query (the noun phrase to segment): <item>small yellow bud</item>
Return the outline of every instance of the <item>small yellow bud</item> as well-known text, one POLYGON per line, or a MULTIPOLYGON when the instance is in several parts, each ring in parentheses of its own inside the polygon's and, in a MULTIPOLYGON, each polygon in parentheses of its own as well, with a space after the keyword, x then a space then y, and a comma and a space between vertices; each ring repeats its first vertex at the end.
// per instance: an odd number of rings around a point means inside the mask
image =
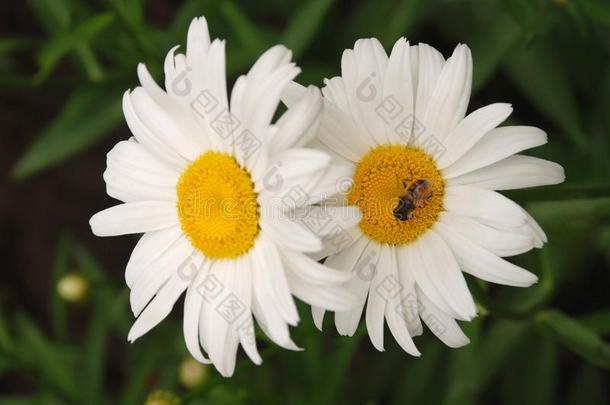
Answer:
POLYGON ((208 373, 207 367, 199 362, 192 358, 186 358, 180 363, 179 368, 179 379, 182 385, 187 388, 192 389, 202 384, 204 381, 208 373))
POLYGON ((74 303, 82 302, 86 297, 88 292, 89 286, 88 280, 80 274, 76 273, 69 273, 60 278, 56 287, 58 294, 63 300, 74 303))
POLYGON ((147 405, 179 405, 181 401, 176 395, 169 391, 163 390, 156 390, 149 394, 144 404, 147 405))

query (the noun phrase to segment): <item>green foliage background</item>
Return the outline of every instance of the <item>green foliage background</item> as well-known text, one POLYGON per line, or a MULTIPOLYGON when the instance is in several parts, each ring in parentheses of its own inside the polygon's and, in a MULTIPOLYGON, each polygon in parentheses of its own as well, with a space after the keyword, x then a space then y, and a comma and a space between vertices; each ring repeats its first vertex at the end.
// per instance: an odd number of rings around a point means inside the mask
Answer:
MULTIPOLYGON (((223 379, 211 368, 203 384, 192 390, 181 386, 176 369, 186 356, 181 329, 181 305, 177 304, 172 316, 132 346, 125 341, 132 320, 121 272, 110 268, 108 256, 119 255, 118 261, 126 264, 125 250, 108 251, 109 246, 134 242, 121 238, 105 244, 106 251, 90 244, 85 228, 68 229, 56 235, 55 260, 41 270, 49 276, 45 309, 39 312, 26 305, 19 286, 1 280, 0 295, 0 404, 70 404, 142 403, 150 392, 160 388, 173 392, 188 404, 292 403, 443 404, 603 404, 609 402, 610 324, 610 4, 607 0, 363 0, 166 1, 160 0, 27 0, 27 10, 38 30, 34 35, 6 32, 0 37, 0 90, 33 92, 40 98, 60 88, 58 113, 45 124, 2 177, 14 187, 24 187, 35 178, 60 169, 86 151, 103 166, 106 145, 128 137, 120 106, 122 91, 136 86, 136 64, 143 61, 159 80, 165 54, 174 44, 184 44, 188 25, 193 16, 206 15, 213 35, 227 39, 227 68, 232 79, 244 72, 262 51, 277 42, 289 46, 304 72, 298 80, 306 85, 339 74, 341 52, 362 37, 378 36, 388 51, 397 38, 404 35, 412 42, 428 42, 448 55, 456 44, 464 41, 472 48, 474 60, 474 91, 470 110, 493 101, 511 102, 516 110, 509 123, 540 126, 549 133, 549 144, 531 153, 563 164, 568 178, 563 185, 507 193, 528 209, 548 232, 549 245, 514 259, 540 276, 540 283, 527 290, 486 285, 473 279, 467 280, 480 306, 481 317, 463 327, 473 343, 458 350, 447 349, 428 332, 415 340, 423 354, 418 360, 402 352, 386 333, 386 353, 377 353, 361 327, 354 338, 338 337, 330 321, 322 334, 315 330, 307 307, 300 305, 302 323, 293 330, 294 340, 306 350, 301 353, 281 351, 260 336, 263 367, 256 367, 241 355, 234 378, 223 379), (55 282, 71 270, 84 275, 91 285, 87 301, 79 305, 67 304, 55 293, 55 282), (16 61, 29 59, 34 69, 23 68, 16 61)), ((100 170, 99 204, 92 204, 90 215, 110 202, 104 195, 100 170)), ((9 262, 1 272, 11 272, 18 268, 9 262)))

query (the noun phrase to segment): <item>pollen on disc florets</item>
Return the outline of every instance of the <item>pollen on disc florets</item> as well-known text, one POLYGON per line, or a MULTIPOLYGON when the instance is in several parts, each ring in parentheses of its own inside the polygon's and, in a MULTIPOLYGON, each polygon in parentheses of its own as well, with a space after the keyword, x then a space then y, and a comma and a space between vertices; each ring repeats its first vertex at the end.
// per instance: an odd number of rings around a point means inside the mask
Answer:
POLYGON ((361 209, 362 217, 359 226, 362 232, 370 238, 381 243, 400 245, 412 242, 436 222, 443 207, 444 180, 432 157, 420 149, 412 146, 396 145, 381 145, 369 151, 357 164, 352 185, 348 191, 348 200, 350 204, 356 205, 361 209), (394 211, 398 204, 401 196, 405 195, 409 185, 418 180, 426 180, 430 186, 432 194, 422 207, 413 210, 409 219, 402 221, 396 218, 394 211))
POLYGON ((253 246, 259 231, 259 212, 256 193, 249 173, 230 155, 212 151, 203 154, 186 168, 179 179, 177 187, 178 202, 177 207, 182 230, 188 237, 194 247, 210 258, 222 259, 238 257, 245 253, 253 246))

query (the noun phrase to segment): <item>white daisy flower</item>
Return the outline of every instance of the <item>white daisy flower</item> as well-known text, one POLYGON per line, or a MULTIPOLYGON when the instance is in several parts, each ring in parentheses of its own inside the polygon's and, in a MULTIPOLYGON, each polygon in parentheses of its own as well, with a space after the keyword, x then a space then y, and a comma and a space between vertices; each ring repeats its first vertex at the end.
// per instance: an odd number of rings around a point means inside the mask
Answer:
MULTIPOLYGON (((363 220, 352 230, 353 240, 342 251, 330 253, 325 265, 357 274, 347 285, 361 299, 357 309, 335 312, 335 323, 340 335, 354 335, 366 302, 366 326, 373 345, 383 351, 384 320, 402 348, 412 355, 420 355, 411 338, 422 333, 422 320, 447 346, 458 347, 469 343, 455 320, 470 320, 478 314, 462 271, 486 281, 512 286, 526 287, 538 281, 535 275, 501 258, 525 252, 546 242, 545 234, 532 217, 521 207, 496 191, 560 183, 564 180, 563 168, 556 163, 515 153, 547 143, 547 135, 538 128, 522 126, 497 127, 512 113, 512 105, 501 103, 488 105, 466 115, 472 80, 472 58, 468 47, 460 44, 448 60, 432 47, 424 44, 412 46, 404 38, 397 41, 389 57, 376 39, 361 39, 343 53, 341 65, 342 75, 325 81, 323 116, 318 136, 312 145, 333 155, 336 161, 351 165, 353 171, 342 202, 360 207, 363 220)), ((288 107, 306 90, 294 82, 284 93, 283 98, 288 107)), ((325 309, 314 308, 315 322, 320 329, 325 309)))
MULTIPOLYGON (((255 340, 252 314, 271 340, 284 348, 299 350, 290 338, 288 325, 297 325, 299 317, 292 294, 310 304, 333 310, 347 310, 357 302, 341 285, 351 278, 349 274, 325 268, 305 254, 322 249, 321 237, 334 231, 321 231, 317 234, 303 225, 301 214, 322 198, 327 178, 350 172, 350 167, 330 165, 331 157, 324 152, 301 147, 315 136, 322 106, 322 96, 315 87, 307 89, 300 100, 273 124, 272 119, 284 88, 301 70, 290 62, 291 52, 283 46, 273 47, 262 55, 247 74, 236 79, 229 103, 225 82, 224 41, 210 41, 206 20, 200 17, 189 25, 186 55, 169 52, 165 62, 165 90, 158 86, 142 63, 137 67, 141 86, 125 93, 122 103, 125 117, 134 138, 120 142, 109 152, 104 176, 108 194, 124 203, 97 213, 89 220, 93 231, 98 236, 144 233, 134 250, 126 267, 126 281, 131 290, 130 304, 137 319, 128 335, 132 342, 147 332, 167 316, 180 295, 186 290, 184 309, 184 336, 188 350, 200 362, 212 362, 222 375, 229 376, 234 372, 237 348, 240 344, 254 363, 261 363, 255 340), (299 198, 292 198, 294 189, 299 192, 299 198)), ((350 207, 333 223, 338 227, 352 227, 360 220, 358 211, 350 207)))

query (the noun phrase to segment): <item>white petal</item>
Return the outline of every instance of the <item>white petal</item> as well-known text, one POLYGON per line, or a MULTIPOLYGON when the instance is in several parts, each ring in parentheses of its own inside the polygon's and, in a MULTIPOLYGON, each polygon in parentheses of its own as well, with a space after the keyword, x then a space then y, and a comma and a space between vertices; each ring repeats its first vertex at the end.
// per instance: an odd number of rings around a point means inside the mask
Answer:
POLYGON ((397 311, 402 311, 402 319, 406 322, 408 330, 411 336, 420 336, 423 332, 423 328, 420 320, 415 280, 412 269, 411 254, 408 252, 414 248, 410 245, 398 246, 396 250, 397 262, 397 270, 398 278, 402 287, 400 292, 401 296, 401 303, 400 307, 396 306, 397 311))
POLYGON ((252 313, 252 303, 253 287, 252 278, 253 270, 250 265, 250 260, 245 256, 241 256, 237 261, 235 291, 237 296, 246 308, 243 315, 243 322, 240 318, 240 323, 237 327, 237 332, 241 345, 248 356, 254 363, 258 365, 262 363, 262 359, 258 351, 256 344, 256 338, 252 313))
POLYGON ((139 338, 163 320, 171 311, 176 301, 188 285, 189 281, 184 279, 177 274, 174 274, 160 290, 158 293, 140 315, 130 330, 128 336, 128 341, 132 342, 139 338))
POLYGON ((322 243, 319 237, 317 236, 304 226, 295 221, 280 215, 275 215, 267 216, 264 214, 261 218, 261 228, 277 245, 290 250, 300 252, 315 252, 320 251, 323 247, 322 243))
POLYGON ((175 187, 181 172, 175 170, 172 166, 162 161, 148 151, 144 146, 137 142, 132 140, 118 142, 107 155, 107 166, 138 180, 149 184, 168 187, 175 187))
POLYGON ((201 351, 199 341, 200 316, 203 303, 203 293, 198 289, 202 288, 202 283, 210 272, 211 261, 205 260, 203 266, 200 267, 196 276, 189 286, 186 295, 184 305, 183 330, 186 346, 190 354, 198 361, 204 363, 209 364, 210 360, 205 357, 201 351))
POLYGON ((422 120, 422 124, 427 133, 435 137, 442 143, 447 136, 464 117, 469 100, 472 81, 472 57, 469 48, 465 45, 458 45, 453 54, 446 62, 436 82, 435 87, 428 100, 422 120))
POLYGON ((143 310, 146 305, 165 283, 175 274, 183 278, 191 279, 185 271, 191 270, 187 266, 191 261, 195 260, 196 256, 193 252, 193 248, 184 235, 166 249, 164 253, 144 270, 134 282, 131 288, 130 297, 130 303, 132 311, 136 316, 143 310))
POLYGON ((149 232, 145 233, 140 239, 134 248, 127 264, 125 274, 126 284, 131 288, 134 282, 148 266, 154 262, 159 257, 175 242, 183 235, 180 226, 174 226, 169 228, 157 231, 149 232))
MULTIPOLYGON (((402 295, 403 290, 409 287, 402 284, 398 276, 398 269, 396 248, 392 245, 391 249, 392 257, 391 266, 387 277, 383 285, 376 287, 375 293, 381 294, 386 301, 385 311, 385 315, 390 331, 403 350, 412 355, 420 357, 420 353, 417 349, 412 339, 411 334, 407 327, 409 319, 405 317, 405 313, 403 308, 402 295)), ((414 295, 414 290, 410 293, 414 295)))
POLYGON ((444 178, 452 178, 482 168, 524 150, 545 144, 547 141, 547 136, 545 132, 535 127, 521 126, 508 126, 496 128, 487 133, 485 136, 458 160, 447 168, 443 170, 444 178))
POLYGON ((419 289, 417 293, 421 309, 421 316, 428 327, 440 340, 448 346, 454 348, 465 346, 470 342, 468 338, 462 331, 455 319, 441 310, 419 289))
POLYGON ((433 230, 429 230, 416 241, 416 247, 419 253, 423 267, 413 266, 414 275, 418 286, 441 308, 448 307, 447 311, 459 319, 470 320, 476 316, 476 308, 474 302, 458 264, 453 254, 441 237, 436 234, 433 230))
POLYGON ((421 123, 431 95, 435 88, 437 80, 445 62, 441 54, 434 48, 426 44, 421 43, 411 47, 411 55, 413 75, 413 82, 416 87, 415 118, 421 123))
POLYGON ((287 110, 276 123, 277 131, 272 140, 269 153, 272 155, 290 148, 297 148, 302 147, 312 140, 316 135, 318 131, 320 123, 323 103, 319 90, 314 86, 308 87, 304 96, 292 107, 287 110))
POLYGON ((386 302, 383 295, 380 293, 380 289, 387 280, 391 273, 392 266, 395 266, 395 256, 392 251, 390 246, 384 244, 379 247, 379 260, 375 269, 375 274, 371 283, 371 288, 369 292, 365 318, 369 337, 374 347, 380 351, 384 351, 384 325, 386 302))
POLYGON ((345 89, 345 85, 343 80, 341 76, 337 76, 330 79, 324 79, 324 83, 325 85, 322 89, 322 93, 325 99, 329 101, 345 113, 349 115, 350 113, 349 106, 345 89))
MULTIPOLYGON (((209 274, 214 276, 214 280, 220 286, 217 293, 205 294, 200 317, 200 339, 203 347, 208 353, 210 359, 221 375, 227 377, 232 375, 238 346, 238 341, 234 332, 234 326, 232 322, 238 322, 233 317, 234 313, 226 312, 223 306, 227 299, 235 304, 235 284, 236 270, 234 261, 224 260, 216 260, 212 264, 209 274)), ((244 305, 240 303, 236 305, 244 305)))
POLYGON ((354 206, 335 206, 325 205, 323 206, 309 206, 302 208, 296 210, 295 215, 299 222, 315 234, 322 238, 345 233, 360 223, 361 215, 359 208, 354 206))
POLYGON ((537 242, 531 233, 524 233, 517 230, 499 229, 487 224, 482 223, 472 218, 456 214, 447 211, 443 212, 439 220, 445 223, 454 229, 459 229, 459 233, 487 250, 501 257, 512 256, 524 253, 537 246, 537 242))
POLYGON ((103 174, 104 181, 106 182, 108 195, 123 202, 152 201, 167 201, 175 203, 177 199, 176 189, 175 186, 171 187, 155 185, 147 183, 136 177, 131 176, 132 172, 131 173, 118 169, 109 167, 103 174))
POLYGON ((495 128, 507 118, 512 112, 512 108, 510 104, 502 103, 494 103, 478 109, 466 116, 449 134, 442 142, 444 149, 442 153, 436 155, 438 167, 444 169, 456 161, 475 145, 482 137, 495 128))
POLYGON ((323 328, 323 321, 326 310, 323 308, 315 306, 312 306, 311 309, 312 314, 312 318, 314 322, 314 324, 321 332, 323 328))
POLYGON ((316 285, 309 283, 302 277, 288 267, 286 274, 288 284, 293 295, 310 305, 333 311, 343 311, 351 309, 357 305, 357 298, 349 292, 344 287, 338 286, 326 286, 316 285))
POLYGON ((296 82, 292 81, 285 86, 282 92, 281 97, 281 101, 289 108, 291 108, 299 102, 306 93, 307 89, 308 88, 296 82))
POLYGON ((326 168, 331 160, 330 156, 323 152, 314 149, 292 148, 283 151, 274 156, 270 163, 265 175, 262 179, 254 179, 256 184, 255 189, 258 193, 262 193, 261 199, 269 198, 281 197, 286 188, 285 184, 292 183, 296 180, 302 181, 302 177, 308 177, 318 171, 326 168))
POLYGON ((179 114, 172 114, 154 101, 143 88, 136 88, 130 95, 133 107, 135 112, 142 123, 156 139, 165 144, 174 151, 184 158, 193 161, 205 150, 206 145, 202 140, 199 133, 200 129, 192 118, 187 120, 187 113, 179 114))
POLYGON ((145 201, 143 202, 132 202, 118 205, 104 210, 94 215, 90 220, 90 225, 94 234, 98 236, 114 236, 135 233, 141 233, 159 230, 178 224, 177 212, 175 203, 158 201, 145 201))
POLYGON ((330 101, 324 99, 324 107, 317 140, 328 148, 332 150, 346 160, 353 162, 357 162, 375 143, 360 123, 357 122, 355 117, 342 111, 330 101))
POLYGON ((122 104, 124 115, 131 132, 137 140, 140 143, 151 153, 169 165, 177 172, 181 172, 183 168, 187 165, 187 160, 180 156, 177 152, 173 150, 165 143, 149 128, 145 124, 136 113, 131 97, 130 92, 126 91, 123 96, 122 104))
POLYGON ((531 285, 537 281, 537 277, 533 274, 517 266, 512 264, 481 247, 472 241, 464 237, 455 229, 442 220, 435 225, 435 227, 454 253, 459 263, 463 270, 483 280, 500 284, 513 286, 526 287, 531 285))
POLYGON ((290 293, 287 280, 287 269, 284 265, 279 251, 275 244, 264 234, 259 236, 254 248, 253 255, 254 260, 257 260, 258 266, 252 268, 253 283, 257 296, 262 297, 266 300, 270 300, 277 309, 287 323, 294 326, 298 323, 299 317, 296 307, 290 293))
POLYGON ((383 100, 383 82, 388 62, 387 54, 378 40, 374 38, 357 40, 352 51, 345 51, 342 58, 342 74, 345 85, 346 94, 352 117, 367 130, 369 138, 377 144, 382 144, 388 142, 385 133, 385 123, 376 110, 383 100))
POLYGON ((447 211, 449 211, 476 219, 484 223, 510 227, 519 227, 528 222, 527 213, 519 206, 511 200, 496 192, 475 187, 469 186, 450 186, 445 189, 444 205, 447 211))
POLYGON ((390 143, 404 143, 409 142, 412 134, 412 121, 409 125, 409 130, 405 133, 398 130, 399 126, 404 124, 405 120, 412 120, 415 102, 414 97, 415 92, 411 69, 411 54, 409 44, 404 38, 400 38, 395 44, 390 55, 387 69, 383 83, 383 103, 376 107, 376 111, 385 123, 386 131, 386 137, 390 143))
POLYGON ((554 162, 529 156, 519 155, 515 155, 493 164, 449 180, 449 184, 454 185, 469 185, 494 190, 506 190, 540 186, 562 183, 565 179, 563 167, 554 162))
POLYGON ((336 270, 321 264, 303 254, 298 252, 282 251, 281 254, 285 266, 305 280, 308 283, 323 286, 338 285, 349 281, 354 275, 341 269, 336 270))
POLYGON ((335 322, 337 330, 341 335, 353 336, 357 328, 366 300, 380 255, 376 245, 371 243, 367 237, 361 236, 355 243, 327 259, 325 264, 331 268, 344 269, 356 275, 345 285, 348 290, 358 298, 358 304, 355 308, 348 311, 340 311, 335 314, 335 322))

